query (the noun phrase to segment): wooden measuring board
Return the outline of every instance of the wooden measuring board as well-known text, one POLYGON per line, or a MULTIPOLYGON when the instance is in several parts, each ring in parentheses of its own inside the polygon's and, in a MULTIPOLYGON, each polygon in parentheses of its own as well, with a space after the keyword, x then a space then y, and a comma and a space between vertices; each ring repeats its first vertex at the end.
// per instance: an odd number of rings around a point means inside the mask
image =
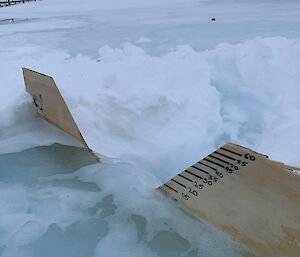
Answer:
POLYGON ((232 144, 227 144, 185 170, 164 184, 159 189, 178 201, 183 208, 205 219, 240 241, 256 252, 269 256, 286 256, 295 257, 300 256, 300 175, 289 167, 281 163, 269 160, 267 156, 262 155, 243 147, 232 144))
MULTIPOLYGON (((242 242, 251 249, 265 256, 276 257, 282 256, 291 257, 300 257, 300 168, 288 166, 280 162, 272 161, 266 156, 240 146, 232 144, 227 144, 185 170, 158 188, 177 201, 186 210, 208 221, 242 242)), ((23 68, 24 79, 27 91, 33 96, 35 106, 40 117, 64 131, 78 140, 87 147, 92 154, 99 160, 97 156, 88 146, 83 137, 53 79, 50 77, 28 69, 23 68)))
POLYGON ((82 135, 74 119, 65 102, 54 81, 52 77, 31 70, 23 67, 23 73, 26 90, 32 95, 33 99, 37 112, 40 117, 73 137, 79 141, 99 160, 99 158, 89 147, 82 135))

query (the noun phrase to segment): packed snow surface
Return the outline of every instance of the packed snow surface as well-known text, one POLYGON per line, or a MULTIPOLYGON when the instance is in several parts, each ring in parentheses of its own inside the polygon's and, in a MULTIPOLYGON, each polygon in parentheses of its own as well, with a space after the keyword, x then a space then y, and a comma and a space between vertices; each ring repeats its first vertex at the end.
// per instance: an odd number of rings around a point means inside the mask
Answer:
POLYGON ((244 247, 205 222, 187 215, 174 203, 153 189, 179 172, 226 142, 233 142, 248 147, 291 165, 300 166, 299 152, 300 144, 300 87, 300 30, 300 4, 296 1, 224 1, 164 0, 140 1, 134 0, 92 1, 84 2, 76 0, 45 0, 0 9, 0 66, 1 70, 0 93, 0 256, 37 257, 84 257, 203 256, 255 256, 244 247), (102 164, 96 164, 92 157, 72 139, 36 117, 31 97, 25 92, 21 67, 26 67, 53 76, 88 144, 102 156, 102 164))

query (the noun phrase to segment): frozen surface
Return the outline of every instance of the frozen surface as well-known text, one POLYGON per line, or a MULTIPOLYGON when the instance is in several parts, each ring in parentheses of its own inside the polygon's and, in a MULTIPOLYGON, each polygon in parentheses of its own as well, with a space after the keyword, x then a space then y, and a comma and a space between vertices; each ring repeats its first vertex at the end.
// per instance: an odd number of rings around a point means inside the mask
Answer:
POLYGON ((15 24, 2 21, 0 32, 0 47, 23 46, 21 47, 42 46, 48 48, 59 48, 73 55, 80 53, 94 57, 97 53, 100 46, 107 45, 120 48, 124 42, 140 45, 144 50, 153 54, 159 54, 170 51, 170 49, 179 45, 187 44, 198 50, 202 50, 214 47, 221 42, 236 43, 259 36, 264 37, 283 36, 289 38, 299 37, 300 32, 299 28, 300 20, 300 2, 291 0, 286 1, 278 0, 203 0, 112 0, 108 1, 100 0, 90 0, 86 2, 75 0, 47 0, 24 5, 18 5, 11 8, 2 8, 0 14, 0 20, 15 18, 15 24), (216 21, 212 22, 213 17, 216 21))
POLYGON ((299 152, 300 110, 299 94, 300 36, 300 3, 296 1, 221 1, 165 0, 139 1, 135 0, 91 1, 87 4, 77 0, 47 0, 0 9, 0 188, 0 256, 37 257, 84 257, 201 256, 253 256, 246 249, 203 221, 197 220, 184 213, 171 201, 152 189, 220 145, 229 141, 250 147, 289 164, 300 166, 299 152), (88 143, 100 154, 105 156, 103 164, 98 164, 73 140, 36 117, 30 98, 25 92, 21 72, 23 65, 54 77, 88 143))
POLYGON ((37 147, 17 153, 1 155, 1 183, 0 194, 1 205, 0 213, 1 217, 0 234, 2 249, 2 256, 47 256, 51 257, 112 256, 128 256, 132 257, 149 256, 220 256, 224 250, 231 256, 253 256, 241 246, 207 224, 183 213, 179 207, 151 188, 156 183, 156 179, 140 167, 119 162, 108 162, 92 165, 95 161, 88 153, 80 148, 55 144, 47 147, 37 147), (92 166, 83 167, 89 164, 92 166))

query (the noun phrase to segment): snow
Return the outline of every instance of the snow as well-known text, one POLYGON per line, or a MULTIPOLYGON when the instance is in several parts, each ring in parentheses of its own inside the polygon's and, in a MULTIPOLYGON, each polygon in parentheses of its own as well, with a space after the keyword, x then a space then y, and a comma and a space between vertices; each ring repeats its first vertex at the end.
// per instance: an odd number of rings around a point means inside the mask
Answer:
POLYGON ((53 256, 131 256, 225 256, 253 256, 242 246, 211 226, 184 213, 177 205, 154 190, 161 183, 226 142, 232 142, 249 147, 291 165, 300 166, 298 150, 300 146, 299 131, 300 106, 299 99, 300 64, 299 17, 300 4, 296 1, 157 1, 118 0, 108 1, 91 1, 87 4, 77 0, 44 0, 0 9, 0 66, 1 70, 0 122, 0 256, 40 257, 53 256), (23 65, 54 77, 90 147, 103 156, 103 163, 95 165, 92 158, 81 149, 76 141, 37 118, 29 95, 25 92, 21 71, 23 65), (14 18, 14 23, 1 20, 14 18))

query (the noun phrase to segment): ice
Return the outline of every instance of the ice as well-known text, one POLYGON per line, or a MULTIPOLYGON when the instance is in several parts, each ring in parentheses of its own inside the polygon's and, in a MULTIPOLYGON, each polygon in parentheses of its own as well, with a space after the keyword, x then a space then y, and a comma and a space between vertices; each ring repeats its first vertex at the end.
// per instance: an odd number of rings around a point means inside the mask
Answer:
POLYGON ((176 204, 154 189, 160 184, 224 143, 229 141, 249 147, 292 165, 300 165, 298 151, 300 146, 299 133, 300 104, 299 99, 300 62, 299 3, 295 1, 198 1, 189 0, 139 1, 135 0, 91 1, 87 4, 77 0, 46 0, 0 9, 0 90, 0 256, 7 257, 90 257, 137 257, 254 256, 240 244, 205 222, 183 212, 176 204), (99 165, 77 142, 36 117, 31 97, 25 92, 21 70, 23 66, 51 75, 56 81, 89 145, 103 157, 99 165))
POLYGON ((225 250, 231 255, 237 256, 249 253, 246 249, 209 225, 186 214, 173 202, 153 189, 158 180, 140 167, 135 165, 107 160, 101 164, 92 164, 96 161, 82 148, 71 147, 56 144, 48 147, 39 147, 12 154, 1 155, 1 205, 0 242, 3 247, 2 256, 47 256, 58 257, 63 253, 65 257, 89 256, 185 256, 189 253, 193 256, 201 255, 210 256, 218 256, 225 250), (174 245, 172 250, 167 249, 174 245))

